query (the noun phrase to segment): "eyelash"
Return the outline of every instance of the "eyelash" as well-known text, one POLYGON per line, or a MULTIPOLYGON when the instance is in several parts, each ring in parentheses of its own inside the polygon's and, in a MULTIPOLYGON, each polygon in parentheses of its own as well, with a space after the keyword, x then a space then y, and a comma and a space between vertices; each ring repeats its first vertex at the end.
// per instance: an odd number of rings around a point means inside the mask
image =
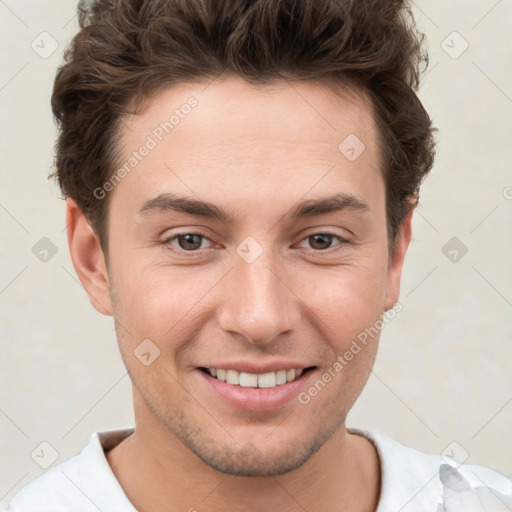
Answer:
MULTIPOLYGON (((183 249, 176 248, 170 244, 171 242, 181 236, 188 235, 195 235, 200 236, 208 241, 213 242, 206 233, 199 231, 190 232, 184 232, 175 234, 165 239, 161 242, 165 248, 175 254, 181 254, 179 255, 188 254, 194 256, 199 256, 204 254, 204 252, 210 249, 202 249, 187 251, 183 249)), ((338 243, 331 247, 323 250, 315 249, 311 249, 311 254, 314 256, 319 256, 332 253, 342 249, 344 245, 352 243, 347 239, 335 233, 327 231, 322 231, 310 234, 300 240, 302 242, 307 239, 316 235, 323 235, 332 236, 333 238, 338 240, 338 243)))

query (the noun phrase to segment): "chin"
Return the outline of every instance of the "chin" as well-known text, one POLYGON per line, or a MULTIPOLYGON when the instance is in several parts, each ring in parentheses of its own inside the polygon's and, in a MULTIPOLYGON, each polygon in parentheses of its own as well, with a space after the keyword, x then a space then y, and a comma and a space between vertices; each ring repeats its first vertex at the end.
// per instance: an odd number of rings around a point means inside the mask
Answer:
POLYGON ((248 477, 267 477, 283 475, 299 468, 303 465, 327 442, 340 426, 341 421, 332 425, 328 430, 324 429, 312 436, 304 434, 302 440, 292 438, 285 440, 281 439, 277 442, 272 442, 268 436, 248 442, 239 443, 233 436, 230 443, 222 443, 207 437, 203 431, 199 431, 193 438, 185 436, 182 440, 179 433, 173 432, 186 447, 210 467, 226 475, 248 477))

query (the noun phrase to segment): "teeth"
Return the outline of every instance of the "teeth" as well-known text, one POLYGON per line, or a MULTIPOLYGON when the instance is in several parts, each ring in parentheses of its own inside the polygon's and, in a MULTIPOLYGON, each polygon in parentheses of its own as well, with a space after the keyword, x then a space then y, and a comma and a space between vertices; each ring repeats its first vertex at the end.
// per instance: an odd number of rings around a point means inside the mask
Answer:
POLYGON ((287 371, 287 381, 291 381, 295 379, 296 374, 296 370, 294 369, 292 369, 287 371))
POLYGON ((276 372, 276 384, 279 385, 285 384, 287 381, 287 371, 285 370, 280 370, 276 372))
POLYGON ((258 377, 258 387, 262 388, 266 388, 275 387, 276 385, 276 376, 275 372, 268 372, 270 373, 263 374, 259 374, 258 377))
POLYGON ((239 382, 240 386, 245 387, 257 387, 258 385, 258 375, 256 374, 251 374, 243 372, 241 372, 240 375, 239 382))
POLYGON ((239 372, 235 370, 226 370, 226 382, 233 385, 239 385, 239 372))
POLYGON ((263 374, 253 374, 230 369, 222 369, 208 368, 208 371, 212 377, 216 377, 217 379, 232 385, 238 385, 242 387, 265 388, 269 388, 291 382, 302 375, 303 369, 280 370, 276 372, 271 372, 263 374))

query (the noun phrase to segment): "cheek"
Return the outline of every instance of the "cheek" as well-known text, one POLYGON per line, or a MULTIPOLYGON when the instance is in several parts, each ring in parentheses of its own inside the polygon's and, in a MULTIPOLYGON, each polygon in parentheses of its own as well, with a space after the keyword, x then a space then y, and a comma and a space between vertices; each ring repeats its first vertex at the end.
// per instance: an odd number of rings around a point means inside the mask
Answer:
POLYGON ((126 328, 135 344, 140 339, 149 338, 162 348, 173 339, 179 339, 178 333, 182 332, 185 327, 189 329, 196 323, 191 320, 198 311, 202 310, 207 303, 209 292, 219 280, 217 273, 210 270, 203 273, 186 268, 160 266, 133 267, 123 276, 119 271, 113 280, 114 285, 113 304, 115 316, 126 328))
MULTIPOLYGON (((191 266, 175 266, 150 263, 144 258, 129 258, 118 253, 112 268, 117 269, 112 277, 112 301, 116 318, 130 334, 131 344, 137 344, 147 337, 163 348, 168 346, 170 341, 190 338, 215 311, 216 306, 230 300, 230 291, 224 287, 223 278, 231 265, 191 266)), ((306 268, 296 269, 283 269, 283 278, 293 293, 288 299, 296 302, 295 307, 300 308, 302 318, 308 318, 339 351, 369 325, 373 325, 384 308, 386 286, 385 259, 369 252, 354 261, 335 268, 329 268, 311 265, 306 268)))
POLYGON ((364 265, 360 266, 348 266, 330 271, 323 270, 311 275, 311 279, 302 282, 300 296, 305 298, 304 301, 307 308, 314 312, 313 318, 317 318, 317 323, 336 350, 341 350, 367 328, 373 326, 384 311, 386 291, 386 278, 384 270, 374 265, 364 265))

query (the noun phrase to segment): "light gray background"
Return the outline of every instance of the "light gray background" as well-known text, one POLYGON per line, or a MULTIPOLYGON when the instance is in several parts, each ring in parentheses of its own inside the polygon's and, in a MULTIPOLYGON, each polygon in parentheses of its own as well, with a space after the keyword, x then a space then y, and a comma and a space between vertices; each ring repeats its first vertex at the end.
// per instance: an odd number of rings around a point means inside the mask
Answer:
MULTIPOLYGON (((423 186, 420 205, 414 217, 414 236, 405 265, 401 299, 404 309, 382 334, 379 358, 368 385, 349 418, 349 425, 381 429, 402 442, 430 452, 446 452, 472 463, 486 464, 512 477, 512 232, 512 44, 509 30, 512 25, 512 0, 421 0, 414 5, 418 23, 428 36, 431 63, 421 89, 421 97, 440 131, 436 167, 423 186), (441 249, 454 236, 469 250, 453 263, 441 249), (465 45, 456 30, 470 46, 456 58, 465 45)), ((0 76, 2 190, 0 200, 0 218, 3 235, 0 298, 2 316, 0 403, 0 504, 5 504, 17 489, 44 471, 37 463, 51 463, 53 450, 40 442, 48 442, 58 454, 55 464, 80 451, 94 430, 132 424, 130 382, 118 353, 112 319, 96 313, 76 277, 67 250, 63 204, 56 186, 45 178, 52 165, 55 131, 49 107, 53 78, 64 48, 76 30, 75 1, 0 0, 2 46, 0 76), (59 251, 45 263, 39 260, 31 250, 42 237, 48 237, 59 251), (31 44, 41 53, 52 50, 47 31, 60 47, 49 57, 41 58, 31 44)))

